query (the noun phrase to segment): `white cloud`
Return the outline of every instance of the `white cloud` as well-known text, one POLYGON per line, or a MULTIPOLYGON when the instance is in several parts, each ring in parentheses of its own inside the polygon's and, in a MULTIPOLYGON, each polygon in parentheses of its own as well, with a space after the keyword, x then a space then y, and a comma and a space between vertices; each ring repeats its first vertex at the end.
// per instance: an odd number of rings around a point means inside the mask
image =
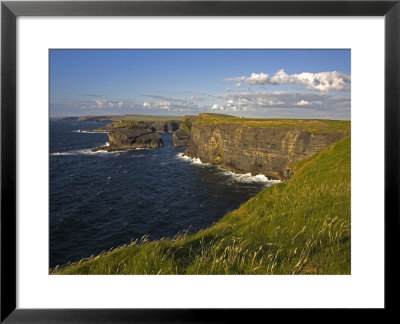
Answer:
POLYGON ((218 105, 223 106, 226 111, 251 111, 255 112, 261 109, 274 108, 280 109, 283 108, 292 109, 296 108, 301 109, 322 109, 324 110, 337 108, 344 109, 350 109, 351 104, 351 100, 349 96, 335 96, 318 93, 314 93, 310 92, 306 93, 284 92, 272 92, 262 91, 258 92, 250 91, 232 91, 223 95, 216 96, 214 97, 225 102, 218 105))
POLYGON ((285 73, 283 69, 280 70, 274 74, 275 75, 271 78, 271 82, 269 83, 276 84, 280 84, 289 83, 289 76, 285 73))
POLYGON ((302 99, 302 100, 296 103, 295 104, 295 105, 300 106, 307 106, 312 104, 308 101, 302 99))
POLYGON ((251 85, 263 85, 270 84, 274 85, 287 84, 300 84, 305 85, 308 90, 317 90, 326 95, 330 90, 343 91, 350 91, 351 87, 351 76, 335 71, 331 71, 315 73, 305 72, 297 74, 288 75, 282 68, 270 78, 268 74, 260 73, 252 73, 250 77, 245 76, 234 78, 227 78, 223 80, 227 82, 247 83, 251 85))
POLYGON ((103 100, 97 99, 95 101, 94 99, 94 104, 92 103, 86 103, 82 105, 82 108, 96 108, 100 109, 111 108, 121 108, 124 104, 122 100, 118 101, 103 100))
POLYGON ((151 110, 151 114, 191 114, 195 115, 201 112, 221 112, 236 115, 244 114, 248 116, 286 116, 294 118, 298 116, 330 116, 329 114, 336 116, 350 116, 351 99, 349 93, 327 93, 328 90, 350 88, 350 77, 337 72, 305 73, 288 75, 284 70, 280 70, 271 77, 263 73, 257 74, 253 72, 246 82, 246 77, 241 77, 237 83, 246 83, 250 84, 265 83, 272 85, 277 84, 301 84, 305 89, 289 91, 268 91, 264 88, 246 87, 237 87, 229 89, 219 95, 201 93, 185 92, 186 96, 181 98, 174 98, 153 94, 142 95, 143 99, 133 98, 118 98, 118 100, 111 100, 107 98, 88 98, 88 100, 82 100, 78 98, 73 100, 65 99, 51 102, 52 106, 56 105, 60 109, 64 108, 82 110, 94 114, 98 111, 112 113, 116 110, 126 113, 132 112, 148 114, 151 110))
POLYGON ((101 108, 100 109, 105 107, 106 101, 104 100, 95 100, 95 104, 97 108, 101 108))
POLYGON ((236 86, 240 86, 240 82, 245 82, 252 85, 260 85, 267 84, 269 80, 269 76, 268 74, 260 73, 252 73, 250 77, 243 76, 241 77, 224 79, 224 81, 229 82, 237 82, 236 86))
POLYGON ((159 102, 155 102, 155 106, 160 108, 161 109, 169 109, 170 105, 171 105, 169 101, 157 101, 159 102))
POLYGON ((213 110, 224 110, 224 107, 217 104, 212 104, 214 105, 211 105, 210 109, 213 110))
POLYGON ((171 104, 169 101, 165 101, 165 100, 163 101, 144 101, 142 105, 144 107, 147 109, 157 109, 166 110, 170 110, 171 104))
POLYGON ((145 94, 144 96, 148 98, 153 98, 157 100, 151 100, 151 99, 143 101, 142 106, 136 108, 143 108, 147 109, 152 110, 156 113, 161 111, 182 112, 191 112, 195 114, 202 110, 209 111, 211 108, 210 104, 206 104, 200 105, 197 101, 203 101, 204 99, 202 94, 196 95, 194 94, 187 98, 172 98, 164 96, 151 94, 145 94))

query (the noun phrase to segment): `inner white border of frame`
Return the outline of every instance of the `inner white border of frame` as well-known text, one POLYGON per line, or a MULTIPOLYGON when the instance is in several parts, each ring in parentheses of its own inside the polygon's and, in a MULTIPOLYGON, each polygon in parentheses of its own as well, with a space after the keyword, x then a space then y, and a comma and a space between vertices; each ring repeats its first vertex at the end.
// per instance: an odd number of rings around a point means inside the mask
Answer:
POLYGON ((17 26, 18 78, 18 113, 17 136, 18 150, 17 281, 18 307, 25 308, 224 308, 317 307, 383 307, 384 281, 384 47, 384 17, 292 18, 259 17, 255 18, 243 17, 209 18, 197 17, 159 18, 155 17, 127 18, 67 18, 19 17, 17 26), (48 52, 49 48, 297 48, 351 48, 352 59, 352 274, 347 276, 246 276, 48 276, 48 52))

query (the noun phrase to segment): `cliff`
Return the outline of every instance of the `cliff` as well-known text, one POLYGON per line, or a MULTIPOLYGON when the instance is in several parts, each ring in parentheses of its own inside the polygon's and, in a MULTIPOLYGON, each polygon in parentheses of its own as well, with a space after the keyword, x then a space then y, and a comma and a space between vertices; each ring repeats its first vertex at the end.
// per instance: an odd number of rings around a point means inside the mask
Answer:
POLYGON ((276 120, 239 118, 225 115, 202 114, 191 124, 189 130, 184 129, 185 139, 180 131, 174 138, 174 145, 185 142, 188 146, 184 155, 196 158, 200 158, 201 162, 217 164, 234 172, 241 173, 263 174, 276 179, 287 179, 294 173, 290 168, 291 164, 313 155, 350 134, 350 121, 312 120, 276 120))
POLYGON ((147 128, 152 129, 153 129, 158 132, 174 132, 179 129, 180 122, 178 121, 170 120, 172 121, 141 121, 147 128))
POLYGON ((114 126, 113 128, 114 123, 109 123, 111 124, 108 124, 99 128, 87 130, 80 130, 80 132, 100 132, 98 133, 108 132, 114 128, 114 126))
POLYGON ((145 125, 137 122, 127 121, 123 121, 112 124, 108 127, 109 145, 107 146, 102 146, 94 149, 91 151, 100 151, 98 150, 112 151, 141 148, 155 148, 162 147, 163 143, 162 139, 159 134, 155 132, 155 130, 148 129, 145 125))
POLYGON ((185 116, 180 124, 179 128, 174 132, 173 137, 173 143, 174 147, 176 147, 187 146, 189 143, 191 135, 191 130, 193 123, 200 117, 198 116, 191 116, 187 115, 189 116, 185 116))
POLYGON ((182 128, 179 128, 178 130, 173 133, 173 143, 174 147, 176 147, 187 146, 190 140, 191 132, 186 130, 182 128))

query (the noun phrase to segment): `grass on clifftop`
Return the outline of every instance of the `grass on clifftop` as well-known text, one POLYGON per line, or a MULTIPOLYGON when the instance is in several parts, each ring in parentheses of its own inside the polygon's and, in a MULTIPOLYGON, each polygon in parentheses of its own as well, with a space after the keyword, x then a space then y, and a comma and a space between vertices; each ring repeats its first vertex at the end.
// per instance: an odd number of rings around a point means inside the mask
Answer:
POLYGON ((351 225, 350 208, 351 181, 350 172, 350 136, 316 154, 291 166, 296 170, 293 177, 288 181, 263 190, 236 210, 226 214, 216 225, 192 235, 181 235, 174 238, 148 242, 144 239, 88 260, 56 270, 54 274, 351 274, 350 229, 351 225))
POLYGON ((343 133, 350 134, 350 121, 334 120, 322 120, 314 119, 310 120, 306 119, 270 119, 248 118, 237 117, 228 115, 203 113, 199 115, 200 118, 196 120, 195 125, 202 125, 225 124, 240 124, 247 127, 274 128, 284 128, 282 127, 299 128, 314 133, 324 133, 328 134, 335 133, 343 133))
POLYGON ((146 126, 140 122, 136 121, 122 120, 117 122, 116 122, 112 125, 114 129, 115 128, 146 128, 146 126))

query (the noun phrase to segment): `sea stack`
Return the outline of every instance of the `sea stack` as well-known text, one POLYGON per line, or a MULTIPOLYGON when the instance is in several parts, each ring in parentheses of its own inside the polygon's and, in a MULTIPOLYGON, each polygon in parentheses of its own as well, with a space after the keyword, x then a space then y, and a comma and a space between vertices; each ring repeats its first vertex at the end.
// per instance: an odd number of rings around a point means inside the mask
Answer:
POLYGON ((109 142, 109 146, 103 146, 92 149, 93 152, 102 150, 107 151, 114 151, 131 149, 144 148, 158 148, 163 146, 163 141, 159 134, 153 129, 148 129, 144 124, 134 121, 120 121, 113 124, 108 130, 109 142))

